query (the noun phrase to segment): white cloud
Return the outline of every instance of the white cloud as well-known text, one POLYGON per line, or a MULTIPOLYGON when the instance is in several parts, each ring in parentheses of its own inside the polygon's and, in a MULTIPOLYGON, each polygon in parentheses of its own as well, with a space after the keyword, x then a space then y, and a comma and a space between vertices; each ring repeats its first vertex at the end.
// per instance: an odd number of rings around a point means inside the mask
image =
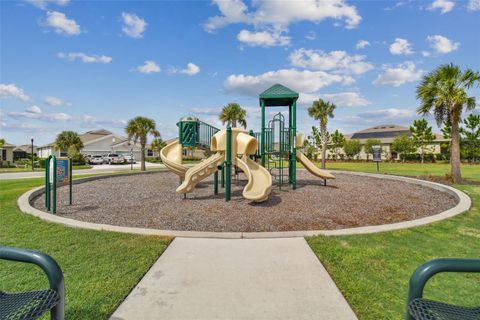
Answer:
POLYGON ((441 12, 441 14, 444 14, 449 12, 454 8, 455 4, 455 2, 447 0, 434 0, 428 8, 427 6, 427 10, 433 11, 439 9, 441 12))
POLYGON ((61 99, 53 96, 46 96, 44 100, 47 105, 54 106, 60 106, 67 105, 70 103, 67 103, 61 99))
POLYGON ((317 36, 315 32, 313 31, 309 31, 305 36, 306 39, 309 40, 315 40, 317 36))
POLYGON ((26 110, 27 112, 37 114, 41 114, 42 112, 41 108, 36 105, 34 105, 32 106, 26 110))
POLYGON ((467 6, 467 10, 470 11, 480 11, 480 0, 469 0, 467 6))
POLYGON ((24 93, 23 89, 19 88, 14 84, 0 84, 0 98, 4 99, 12 97, 23 101, 27 101, 30 100, 29 96, 28 96, 24 93))
POLYGON ((253 32, 246 30, 241 30, 237 36, 237 39, 241 42, 246 44, 251 47, 258 46, 268 47, 275 46, 286 46, 290 44, 291 37, 285 36, 280 32, 274 31, 275 32, 263 31, 253 32))
POLYGON ((228 91, 257 97, 260 92, 277 83, 281 83, 291 88, 296 91, 310 93, 315 92, 324 87, 336 83, 350 84, 354 82, 350 76, 346 75, 331 74, 323 71, 316 71, 289 69, 283 69, 275 71, 271 71, 258 75, 247 75, 241 74, 228 76, 224 83, 225 89, 228 91))
POLYGON ((320 94, 321 98, 326 100, 331 101, 335 104, 340 107, 345 107, 366 106, 372 103, 357 92, 339 92, 341 93, 327 94, 320 94))
POLYGON ((87 115, 82 115, 84 116, 77 117, 75 120, 79 121, 83 126, 88 125, 86 126, 93 127, 91 126, 98 127, 113 127, 124 128, 127 123, 127 121, 126 120, 104 119, 100 119, 93 117, 95 116, 87 115))
POLYGON ((344 51, 332 51, 328 53, 318 50, 309 50, 302 48, 296 50, 290 54, 289 59, 292 65, 298 67, 327 71, 331 70, 335 72, 346 73, 361 74, 373 69, 375 67, 370 63, 364 61, 366 57, 363 55, 356 55, 350 56, 344 51))
POLYGON ((431 48, 433 48, 437 53, 442 54, 449 53, 458 49, 461 43, 455 42, 443 36, 439 35, 432 35, 434 36, 429 36, 428 35, 427 40, 430 44, 431 48))
POLYGON ((75 52, 67 53, 59 52, 57 55, 58 58, 65 59, 69 61, 72 61, 79 60, 85 63, 98 63, 107 64, 111 62, 112 61, 112 57, 103 55, 88 55, 84 53, 80 52, 75 52))
POLYGON ((128 36, 132 38, 142 38, 146 28, 147 24, 145 20, 132 13, 128 13, 122 12, 122 17, 123 25, 122 29, 124 33, 128 36))
POLYGON ((423 70, 417 69, 414 63, 410 61, 408 61, 393 67, 387 65, 383 65, 382 68, 383 70, 373 82, 374 85, 391 85, 397 87, 401 85, 409 82, 413 82, 417 81, 421 79, 423 74, 423 70))
POLYGON ((358 114, 358 117, 362 118, 375 119, 381 118, 382 119, 390 119, 395 120, 401 118, 412 118, 416 116, 416 112, 413 110, 407 109, 390 108, 386 109, 382 109, 370 111, 368 111, 358 114))
POLYGON ((431 55, 432 54, 428 51, 422 51, 421 53, 423 57, 430 57, 431 55))
POLYGON ((54 4, 60 6, 65 6, 69 4, 70 0, 27 0, 25 1, 37 7, 42 9, 46 9, 49 4, 54 4))
POLYGON ((65 14, 60 12, 54 11, 48 11, 46 14, 46 18, 44 24, 45 26, 53 28, 54 31, 59 34, 71 36, 72 35, 79 35, 81 32, 80 26, 72 19, 67 18, 65 14))
POLYGON ((153 73, 157 73, 161 71, 160 67, 157 65, 155 61, 150 60, 146 60, 143 65, 138 66, 136 69, 139 72, 147 74, 153 73))
POLYGON ((185 74, 191 76, 192 76, 200 72, 200 68, 196 65, 195 64, 190 62, 191 63, 188 63, 186 68, 182 69, 179 69, 175 67, 170 67, 169 72, 169 73, 174 74, 185 74))
POLYGON ((370 46, 370 42, 366 40, 359 40, 356 45, 355 48, 358 49, 363 49, 367 47, 368 46, 370 46))
POLYGON ((412 51, 411 44, 408 40, 400 38, 396 38, 394 42, 390 45, 389 50, 391 54, 396 55, 408 55, 413 54, 413 49, 412 51))

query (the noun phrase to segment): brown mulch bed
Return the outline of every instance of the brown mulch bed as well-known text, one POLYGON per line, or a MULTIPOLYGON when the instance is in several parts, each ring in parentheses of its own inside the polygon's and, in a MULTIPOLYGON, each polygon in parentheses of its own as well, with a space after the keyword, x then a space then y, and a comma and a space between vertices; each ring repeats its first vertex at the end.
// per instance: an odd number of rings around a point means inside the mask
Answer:
MULTIPOLYGON (((224 189, 219 187, 219 195, 213 195, 213 177, 209 178, 197 185, 196 189, 184 199, 182 195, 176 194, 175 190, 179 183, 178 177, 172 173, 162 172, 145 175, 119 176, 74 185, 74 205, 67 206, 68 187, 59 187, 57 212, 61 216, 84 221, 125 226, 177 230, 248 232, 257 231, 278 231, 335 229, 392 223, 415 219, 439 213, 456 205, 456 201, 453 196, 430 188, 404 182, 338 173, 336 180, 328 181, 328 186, 323 186, 323 181, 311 175, 306 170, 297 170, 297 191, 287 187, 281 191, 275 186, 269 199, 262 203, 252 203, 242 198, 242 189, 246 183, 245 176, 241 174, 239 180, 232 183, 232 200, 228 204, 224 200, 224 189)), ((33 200, 34 207, 44 210, 44 196, 40 196, 33 200)))

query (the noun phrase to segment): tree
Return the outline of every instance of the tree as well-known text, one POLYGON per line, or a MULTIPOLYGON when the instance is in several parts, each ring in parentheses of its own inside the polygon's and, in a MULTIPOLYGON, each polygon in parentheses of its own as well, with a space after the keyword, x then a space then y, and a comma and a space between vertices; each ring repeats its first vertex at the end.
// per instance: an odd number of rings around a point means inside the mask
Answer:
MULTIPOLYGON (((151 144, 151 148, 153 151, 157 151, 159 153, 162 148, 166 146, 166 142, 159 136, 153 140, 151 144)), ((159 157, 160 159, 160 154, 159 157)))
POLYGON ((141 171, 146 171, 145 162, 145 151, 147 140, 149 134, 159 138, 160 134, 156 128, 156 124, 154 120, 149 118, 138 116, 133 119, 129 120, 125 129, 128 136, 129 141, 133 141, 134 145, 139 140, 141 147, 141 171))
POLYGON ((349 140, 344 141, 343 148, 344 151, 346 155, 349 159, 354 159, 354 157, 358 155, 361 151, 362 147, 359 139, 351 139, 349 140))
POLYGON ((317 99, 319 100, 313 102, 312 106, 308 108, 309 116, 319 121, 320 135, 321 141, 322 155, 321 168, 325 169, 326 156, 327 146, 329 134, 327 129, 328 119, 334 117, 333 113, 337 106, 330 102, 326 102, 321 99, 317 99))
MULTIPOLYGON (((5 139, 1 138, 0 139, 0 149, 2 149, 6 143, 5 139)), ((0 153, 0 168, 3 167, 3 157, 0 153)))
POLYGON ((338 160, 339 152, 339 151, 342 147, 345 141, 345 139, 344 135, 337 130, 335 130, 335 132, 331 135, 330 136, 330 148, 333 152, 335 161, 337 158, 338 160))
POLYGON ((367 155, 367 161, 369 160, 369 156, 371 153, 373 158, 373 146, 380 145, 378 146, 382 147, 382 143, 381 140, 377 139, 375 139, 369 138, 371 139, 367 139, 364 146, 364 150, 367 155))
POLYGON ((480 146, 480 115, 470 114, 467 118, 463 120, 464 128, 460 128, 460 131, 464 138, 465 142, 469 150, 468 154, 472 157, 471 158, 474 163, 476 160, 476 154, 478 153, 480 146))
POLYGON ((63 131, 58 134, 54 143, 55 149, 62 151, 68 151, 68 156, 72 158, 76 156, 80 151, 83 147, 83 143, 80 137, 77 132, 71 131, 63 131))
POLYGON ((405 155, 409 153, 415 152, 416 149, 414 143, 412 139, 406 135, 399 135, 394 138, 394 139, 391 146, 391 151, 395 152, 401 155, 402 161, 403 162, 405 162, 405 155))
POLYGON ((462 181, 460 167, 460 133, 459 126, 461 119, 461 115, 464 110, 473 110, 476 106, 476 100, 474 96, 468 96, 467 91, 475 85, 480 86, 480 73, 467 69, 463 71, 458 66, 451 64, 444 64, 425 76, 416 91, 417 97, 421 103, 417 110, 419 114, 427 115, 432 111, 439 126, 444 122, 450 123, 452 127, 451 134, 451 173, 454 183, 459 183, 462 181))
POLYGON ((424 158, 425 152, 431 150, 428 146, 431 145, 432 141, 436 138, 432 131, 432 127, 428 125, 427 119, 420 119, 418 120, 414 120, 413 125, 409 129, 412 134, 412 138, 415 146, 420 149, 421 163, 424 163, 424 158))
POLYGON ((246 110, 242 108, 241 107, 238 103, 230 103, 225 106, 222 109, 221 113, 219 117, 223 124, 227 123, 227 125, 233 127, 237 127, 237 122, 246 129, 247 123, 245 118, 246 116, 246 110))

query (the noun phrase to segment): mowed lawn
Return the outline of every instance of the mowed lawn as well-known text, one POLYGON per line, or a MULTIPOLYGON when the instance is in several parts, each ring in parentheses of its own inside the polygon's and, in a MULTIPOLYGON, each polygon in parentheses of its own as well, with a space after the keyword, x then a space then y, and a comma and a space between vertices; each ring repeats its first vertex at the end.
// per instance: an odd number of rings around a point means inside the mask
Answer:
MULTIPOLYGON (((455 187, 467 193, 473 201, 473 206, 470 211, 454 218, 426 226, 405 230, 368 235, 333 237, 315 237, 307 238, 308 243, 325 266, 336 283, 360 319, 403 319, 405 310, 409 278, 416 268, 428 260, 441 257, 453 257, 480 258, 480 186, 455 185, 455 187)), ((480 306, 480 274, 449 274, 436 275, 428 284, 425 293, 428 298, 455 304, 470 306, 480 306)), ((448 166, 436 165, 385 164, 385 172, 402 175, 424 175, 424 172, 441 176, 448 166)), ((329 163, 328 167, 349 170, 373 172, 369 167, 374 164, 329 163)), ((480 166, 463 166, 462 171, 465 177, 480 181, 480 166)))
MULTIPOLYGON (((0 245, 11 246, 39 250, 51 255, 59 264, 64 272, 66 288, 66 319, 106 319, 117 307, 166 248, 172 239, 152 236, 143 236, 69 228, 64 226, 45 222, 37 218, 21 213, 17 207, 16 200, 24 192, 42 183, 42 179, 0 180, 0 245)), ((47 279, 41 270, 33 265, 0 260, 0 290, 8 292, 29 290, 48 287, 47 279)))
MULTIPOLYGON (((423 164, 419 163, 399 163, 381 162, 379 165, 379 173, 391 174, 393 175, 416 176, 436 176, 445 177, 445 174, 450 174, 450 164, 446 163, 427 163, 423 164)), ((357 171, 373 173, 377 173, 377 168, 375 163, 371 162, 343 162, 327 161, 327 169, 336 170, 357 171)), ((480 165, 462 164, 461 169, 463 178, 467 179, 480 181, 480 165)))

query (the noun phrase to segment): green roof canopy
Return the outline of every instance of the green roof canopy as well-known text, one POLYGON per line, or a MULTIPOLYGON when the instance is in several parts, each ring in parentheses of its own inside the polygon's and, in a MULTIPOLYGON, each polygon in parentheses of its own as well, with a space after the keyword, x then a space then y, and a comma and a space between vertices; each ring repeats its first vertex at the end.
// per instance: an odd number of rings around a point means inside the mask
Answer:
POLYGON ((298 99, 299 95, 298 93, 280 84, 275 84, 260 94, 259 99, 264 101, 264 106, 287 106, 291 104, 298 99))

